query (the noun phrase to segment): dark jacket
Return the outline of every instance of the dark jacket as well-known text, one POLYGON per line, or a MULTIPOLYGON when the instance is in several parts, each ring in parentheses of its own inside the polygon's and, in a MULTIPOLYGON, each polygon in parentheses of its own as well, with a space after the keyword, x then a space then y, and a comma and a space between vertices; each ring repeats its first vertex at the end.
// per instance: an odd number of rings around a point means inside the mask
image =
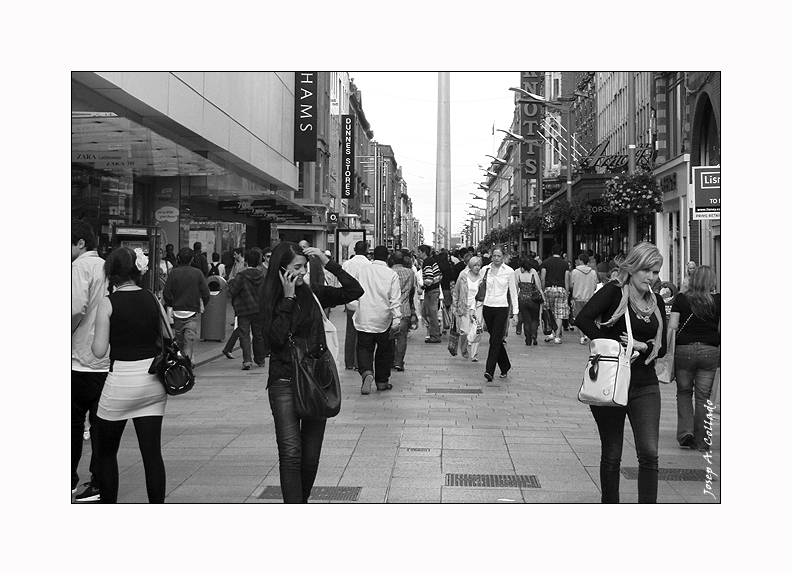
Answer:
MULTIPOLYGON (((310 290, 304 285, 296 288, 296 299, 283 299, 275 305, 271 325, 263 327, 271 349, 269 375, 269 382, 279 379, 292 379, 292 370, 291 351, 288 341, 289 333, 295 339, 305 340, 309 354, 317 355, 325 340, 322 316, 323 312, 317 304, 310 290)), ((323 309, 348 303, 360 298, 365 293, 360 284, 337 263, 331 261, 324 267, 339 280, 341 287, 317 286, 315 292, 323 309)))
POLYGON ((163 296, 166 306, 171 306, 174 310, 199 312, 202 299, 205 306, 209 303, 210 297, 207 281, 201 271, 188 265, 182 265, 173 269, 169 275, 163 291, 163 296))
MULTIPOLYGON (((621 289, 616 281, 611 281, 605 285, 593 295, 575 318, 576 325, 589 339, 604 338, 620 341, 621 334, 626 332, 626 319, 622 316, 612 327, 598 326, 595 321, 606 321, 612 317, 621 300, 621 289)), ((657 384, 658 380, 654 367, 654 361, 647 365, 645 363, 651 348, 658 324, 656 317, 652 315, 649 323, 639 320, 628 303, 633 336, 634 340, 649 343, 649 348, 644 352, 640 352, 637 358, 631 363, 631 386, 657 384)), ((665 313, 665 304, 661 296, 654 294, 657 299, 657 303, 662 313, 662 343, 657 358, 665 357, 667 344, 667 321, 665 313)))
POLYGON ((190 265, 195 268, 200 270, 203 273, 204 277, 208 276, 209 267, 207 257, 202 253, 196 253, 190 265))
POLYGON ((246 268, 236 275, 228 284, 228 289, 232 299, 232 304, 236 315, 241 316, 259 313, 260 309, 261 298, 263 294, 264 280, 265 276, 258 268, 246 268))

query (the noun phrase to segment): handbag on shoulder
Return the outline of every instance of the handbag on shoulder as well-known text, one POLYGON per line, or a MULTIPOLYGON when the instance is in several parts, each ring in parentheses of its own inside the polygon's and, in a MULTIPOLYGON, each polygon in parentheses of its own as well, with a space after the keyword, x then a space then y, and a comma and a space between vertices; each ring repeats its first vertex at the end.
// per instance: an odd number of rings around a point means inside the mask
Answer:
POLYGON ((623 407, 627 405, 631 373, 631 361, 634 343, 628 309, 625 314, 628 338, 627 347, 623 346, 621 342, 606 338, 598 338, 590 340, 590 355, 587 361, 583 376, 583 381, 578 394, 578 400, 584 404, 600 406, 623 407))
POLYGON ((486 296, 486 292, 487 276, 489 269, 487 269, 481 282, 479 285, 477 292, 474 299, 479 302, 484 302, 486 296))
POLYGON ((192 368, 192 360, 182 353, 175 341, 163 307, 154 295, 159 310, 162 326, 160 338, 161 342, 161 353, 154 358, 148 372, 157 376, 168 395, 181 395, 191 390, 195 383, 195 377, 192 368))
MULTIPOLYGON (((290 333, 288 338, 291 350, 292 368, 292 389, 295 413, 299 419, 327 419, 335 416, 340 412, 341 402, 341 387, 335 358, 327 346, 327 330, 324 343, 320 347, 318 358, 308 352, 306 340, 292 338, 290 333)), ((324 321, 326 319, 320 303, 316 300, 324 321)), ((327 327, 328 320, 325 325, 326 331, 327 327)))

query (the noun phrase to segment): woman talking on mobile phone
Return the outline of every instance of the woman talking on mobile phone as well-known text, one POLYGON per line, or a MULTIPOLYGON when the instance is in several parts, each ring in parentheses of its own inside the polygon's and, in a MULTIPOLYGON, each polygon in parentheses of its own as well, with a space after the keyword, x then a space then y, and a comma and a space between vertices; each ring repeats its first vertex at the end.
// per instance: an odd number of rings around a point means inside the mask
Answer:
POLYGON ((278 448, 281 489, 285 503, 307 503, 317 472, 326 423, 326 419, 301 419, 295 414, 291 381, 293 370, 289 338, 306 341, 308 354, 318 355, 319 348, 325 343, 323 309, 348 303, 361 297, 364 291, 357 281, 317 248, 303 248, 291 242, 281 242, 273 250, 262 296, 262 311, 265 334, 271 347, 271 356, 267 388, 274 421, 278 448), (338 280, 342 287, 325 286, 306 278, 308 258, 311 258, 311 272, 320 271, 318 267, 326 267, 338 280))

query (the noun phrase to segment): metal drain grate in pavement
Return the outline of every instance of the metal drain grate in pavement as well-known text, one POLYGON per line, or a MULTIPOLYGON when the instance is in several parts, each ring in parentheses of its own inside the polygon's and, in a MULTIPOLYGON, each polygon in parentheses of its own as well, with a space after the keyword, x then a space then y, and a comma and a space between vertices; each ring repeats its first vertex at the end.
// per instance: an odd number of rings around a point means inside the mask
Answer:
POLYGON ((450 473, 446 475, 445 486, 472 487, 516 487, 541 488, 538 479, 535 475, 500 475, 478 474, 466 474, 450 473))
MULTIPOLYGON (((698 481, 703 482, 708 480, 705 469, 694 469, 662 468, 658 470, 658 479, 662 481, 698 481)), ((627 479, 634 480, 638 479, 638 467, 622 467, 621 472, 627 479)), ((717 477, 711 475, 709 480, 719 481, 717 477)))
MULTIPOLYGON (((311 492, 310 499, 315 500, 340 501, 357 501, 361 492, 362 488, 358 487, 328 486, 326 487, 314 486, 311 492)), ((280 486, 267 486, 257 499, 282 499, 282 492, 280 486)))
POLYGON ((448 394, 481 394, 482 392, 481 388, 427 388, 427 393, 448 394))
POLYGON ((407 448, 407 451, 410 452, 429 452, 430 450, 430 448, 407 448))

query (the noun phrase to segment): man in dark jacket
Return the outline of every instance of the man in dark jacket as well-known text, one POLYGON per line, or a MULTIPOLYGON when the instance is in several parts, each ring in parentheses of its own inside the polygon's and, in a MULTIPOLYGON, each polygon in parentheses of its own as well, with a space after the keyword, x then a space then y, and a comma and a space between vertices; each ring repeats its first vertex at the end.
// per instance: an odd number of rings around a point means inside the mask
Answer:
POLYGON ((177 344, 184 355, 192 359, 194 343, 198 333, 202 308, 201 303, 205 306, 209 303, 210 295, 205 275, 199 270, 190 265, 193 260, 194 254, 193 250, 185 247, 180 250, 177 257, 178 266, 172 270, 166 282, 163 292, 165 305, 173 308, 175 339, 177 344))
POLYGON ((248 370, 253 366, 252 359, 259 367, 264 367, 267 352, 263 331, 263 326, 260 311, 260 302, 263 292, 265 274, 259 268, 261 261, 261 251, 256 249, 246 251, 245 258, 246 267, 230 281, 228 287, 238 324, 240 342, 243 354, 243 370, 248 370), (253 351, 251 359, 251 330, 253 340, 252 345, 253 351))
POLYGON ((204 277, 208 277, 208 273, 209 269, 208 261, 206 257, 202 251, 202 246, 201 242, 195 242, 193 247, 194 257, 191 263, 191 266, 197 268, 203 273, 204 277))

